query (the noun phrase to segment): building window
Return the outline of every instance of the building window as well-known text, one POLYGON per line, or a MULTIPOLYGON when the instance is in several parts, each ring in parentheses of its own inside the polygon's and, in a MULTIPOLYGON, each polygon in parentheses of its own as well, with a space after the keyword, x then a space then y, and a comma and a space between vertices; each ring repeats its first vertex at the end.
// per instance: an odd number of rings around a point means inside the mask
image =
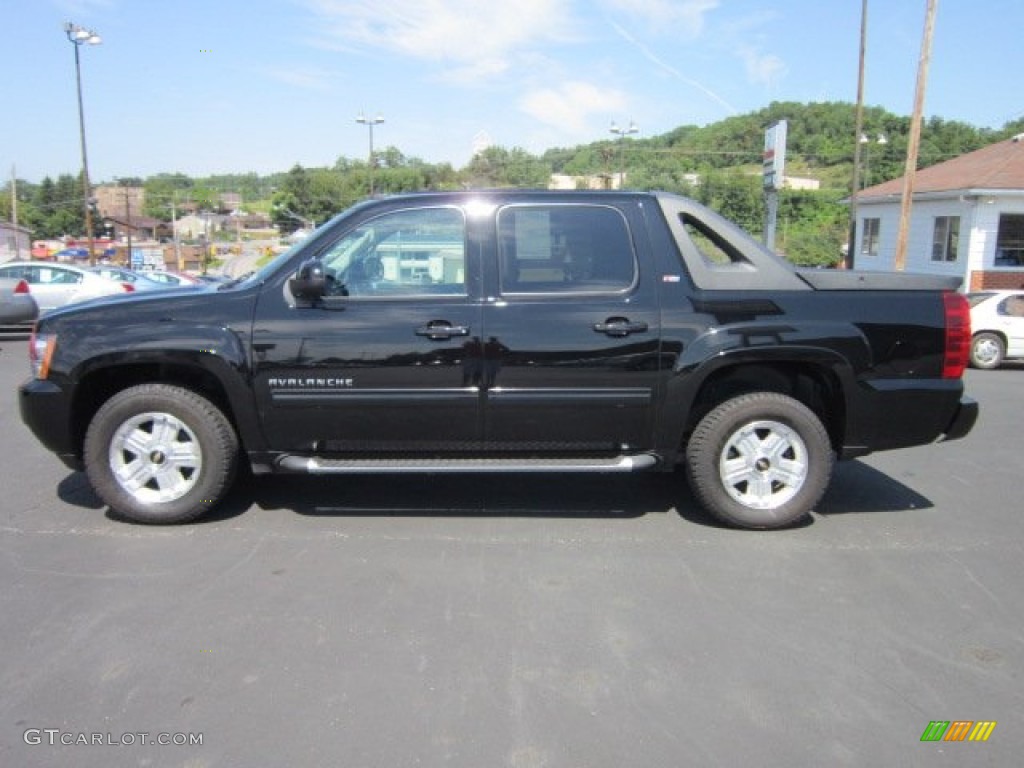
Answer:
POLYGON ((932 261, 951 262, 957 259, 959 244, 959 229, 960 221, 959 217, 952 217, 943 216, 935 218, 932 254, 932 261))
POLYGON ((1000 217, 996 244, 994 266, 1008 266, 1015 267, 1024 266, 1024 214, 1004 214, 1000 217))
POLYGON ((880 226, 880 219, 876 218, 865 218, 862 223, 861 254, 865 255, 874 256, 878 256, 878 245, 880 226))

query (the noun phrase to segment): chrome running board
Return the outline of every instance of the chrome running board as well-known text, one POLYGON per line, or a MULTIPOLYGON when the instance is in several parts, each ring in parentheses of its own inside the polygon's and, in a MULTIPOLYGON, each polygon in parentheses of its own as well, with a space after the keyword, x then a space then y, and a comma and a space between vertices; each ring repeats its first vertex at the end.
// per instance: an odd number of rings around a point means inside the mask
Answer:
POLYGON ((334 459, 288 455, 280 458, 277 463, 279 468, 286 471, 317 475, 346 474, 472 473, 587 473, 634 472, 653 468, 658 462, 657 457, 649 453, 605 458, 476 458, 424 459, 392 458, 334 459))

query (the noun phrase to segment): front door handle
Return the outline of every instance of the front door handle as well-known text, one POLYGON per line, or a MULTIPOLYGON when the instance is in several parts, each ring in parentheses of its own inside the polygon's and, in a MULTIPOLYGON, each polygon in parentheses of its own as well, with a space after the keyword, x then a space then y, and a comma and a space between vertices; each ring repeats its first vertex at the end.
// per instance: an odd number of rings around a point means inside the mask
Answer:
POLYGON ((603 333, 612 337, 624 337, 634 333, 640 333, 648 331, 648 324, 642 321, 632 322, 627 318, 616 317, 609 318, 603 323, 598 323, 593 326, 594 332, 603 333))
POLYGON ((432 321, 416 329, 416 335, 439 341, 448 340, 456 336, 468 336, 471 328, 464 326, 453 325, 446 321, 432 321))

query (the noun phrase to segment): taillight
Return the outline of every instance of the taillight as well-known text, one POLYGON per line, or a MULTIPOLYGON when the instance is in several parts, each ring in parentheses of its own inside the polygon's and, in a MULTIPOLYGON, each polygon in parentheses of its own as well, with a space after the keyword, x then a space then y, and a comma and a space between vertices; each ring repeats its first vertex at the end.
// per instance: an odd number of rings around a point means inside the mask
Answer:
POLYGON ((30 292, 29 285, 27 281, 22 278, 16 285, 13 292, 15 294, 29 294, 30 292))
POLYGON ((130 283, 126 282, 122 282, 121 285, 125 292, 135 292, 135 287, 130 283))
POLYGON ((945 321, 945 341, 942 376, 945 379, 959 379, 963 374, 968 362, 971 338, 970 309, 966 296, 955 292, 945 292, 943 296, 945 321))
POLYGON ((47 379, 51 362, 56 346, 56 336, 51 334, 40 334, 34 327, 29 340, 29 358, 33 375, 38 379, 47 379))

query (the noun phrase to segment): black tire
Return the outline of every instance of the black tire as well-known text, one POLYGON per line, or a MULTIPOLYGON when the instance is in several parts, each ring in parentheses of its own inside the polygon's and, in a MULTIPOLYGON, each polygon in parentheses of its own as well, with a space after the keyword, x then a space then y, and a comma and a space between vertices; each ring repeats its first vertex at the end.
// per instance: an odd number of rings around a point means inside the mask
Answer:
POLYGON ((972 339, 969 358, 971 366, 978 369, 991 370, 1000 366, 1005 356, 1005 344, 1003 340, 998 334, 987 332, 982 332, 974 335, 972 339))
POLYGON ((123 390, 108 400, 96 413, 87 430, 84 448, 86 473, 95 491, 114 512, 131 521, 153 524, 181 523, 196 518, 219 502, 233 481, 238 455, 238 438, 226 416, 207 399, 187 389, 163 384, 146 384, 123 390))
POLYGON ((768 529, 789 526, 805 517, 820 500, 830 482, 834 457, 828 433, 815 413, 797 400, 778 393, 759 392, 742 395, 723 402, 704 417, 693 432, 686 449, 687 469, 691 486, 700 503, 718 519, 734 526, 757 529, 768 529))

